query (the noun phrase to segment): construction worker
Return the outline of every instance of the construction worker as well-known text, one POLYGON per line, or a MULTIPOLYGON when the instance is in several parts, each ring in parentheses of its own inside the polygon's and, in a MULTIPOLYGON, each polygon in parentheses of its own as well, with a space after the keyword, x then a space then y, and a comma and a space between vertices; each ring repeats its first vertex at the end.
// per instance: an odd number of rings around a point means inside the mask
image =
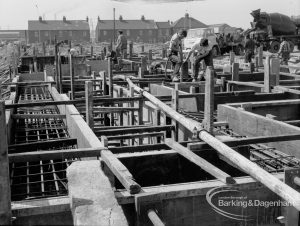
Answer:
MULTIPOLYGON (((188 61, 191 55, 197 51, 195 58, 195 61, 194 70, 192 73, 193 82, 194 82, 198 79, 198 75, 201 61, 204 60, 206 66, 212 66, 213 68, 213 64, 212 47, 213 46, 209 45, 208 39, 204 38, 201 38, 200 40, 194 43, 185 61, 186 62, 188 61)), ((204 81, 204 77, 202 73, 201 76, 199 79, 200 81, 204 81)))
POLYGON ((252 59, 253 55, 254 57, 255 44, 254 40, 251 38, 250 37, 249 33, 246 37, 245 46, 244 44, 245 54, 245 63, 251 63, 252 59))
POLYGON ((289 58, 290 60, 290 54, 291 50, 289 42, 287 41, 285 37, 281 37, 281 42, 280 47, 278 52, 278 56, 282 55, 281 56, 282 60, 281 62, 285 65, 289 64, 288 63, 289 58))
POLYGON ((123 35, 123 31, 121 30, 119 30, 118 33, 119 33, 116 46, 116 49, 120 54, 122 58, 126 59, 127 55, 127 38, 123 35))
POLYGON ((180 68, 182 64, 182 41, 187 35, 187 31, 182 29, 177 32, 177 33, 173 35, 170 41, 170 45, 168 51, 168 57, 172 64, 174 68, 172 76, 172 81, 175 82, 179 82, 179 74, 180 68))

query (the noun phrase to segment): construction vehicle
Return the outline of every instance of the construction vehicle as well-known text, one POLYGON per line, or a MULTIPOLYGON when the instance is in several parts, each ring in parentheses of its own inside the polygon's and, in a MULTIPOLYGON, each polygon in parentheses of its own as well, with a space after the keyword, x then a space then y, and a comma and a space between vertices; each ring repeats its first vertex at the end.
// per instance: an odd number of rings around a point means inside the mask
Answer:
POLYGON ((271 13, 261 12, 260 9, 252 11, 250 14, 254 17, 254 21, 250 23, 252 28, 250 34, 258 44, 263 46, 264 50, 268 50, 269 52, 274 53, 278 52, 280 45, 280 38, 285 37, 289 41, 291 49, 293 50, 296 44, 299 48, 300 40, 300 35, 298 29, 300 25, 299 21, 294 21, 289 17, 285 15, 278 13, 271 13))
POLYGON ((213 56, 221 55, 225 53, 229 53, 231 51, 235 52, 236 55, 240 55, 240 54, 243 50, 243 46, 242 41, 239 40, 235 37, 237 37, 237 33, 232 33, 229 40, 224 37, 222 41, 220 34, 216 33, 215 32, 213 27, 208 27, 210 28, 203 28, 189 29, 187 32, 187 36, 184 40, 183 47, 184 45, 184 51, 186 51, 190 50, 195 42, 200 40, 202 38, 207 38, 209 42, 209 43, 212 47, 212 52, 213 56))

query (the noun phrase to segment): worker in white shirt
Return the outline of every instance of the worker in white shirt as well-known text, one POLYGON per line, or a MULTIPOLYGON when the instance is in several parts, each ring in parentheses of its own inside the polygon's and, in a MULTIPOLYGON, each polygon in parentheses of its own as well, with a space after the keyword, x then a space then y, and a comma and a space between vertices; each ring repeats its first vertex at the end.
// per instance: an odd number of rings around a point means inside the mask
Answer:
MULTIPOLYGON (((184 62, 184 63, 187 62, 192 54, 193 53, 197 52, 195 57, 195 61, 194 70, 192 73, 192 77, 194 82, 198 79, 198 76, 200 65, 200 63, 203 59, 204 61, 206 66, 211 66, 213 67, 212 48, 211 44, 210 46, 207 38, 201 38, 200 40, 194 43, 192 47, 190 52, 189 52, 187 57, 184 62)), ((201 77, 199 79, 201 81, 205 80, 202 74, 201 77)))
POLYGON ((173 35, 170 41, 170 45, 168 51, 168 56, 174 68, 173 74, 172 77, 173 82, 179 82, 179 71, 182 64, 183 59, 182 58, 182 39, 184 39, 187 35, 187 31, 185 30, 180 30, 175 34, 173 35))

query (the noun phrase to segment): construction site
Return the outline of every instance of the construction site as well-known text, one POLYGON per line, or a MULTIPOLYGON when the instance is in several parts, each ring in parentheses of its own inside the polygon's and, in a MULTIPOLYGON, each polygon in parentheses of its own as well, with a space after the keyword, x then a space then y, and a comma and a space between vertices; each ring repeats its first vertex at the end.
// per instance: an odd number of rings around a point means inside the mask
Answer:
POLYGON ((288 65, 283 65, 277 55, 265 50, 263 45, 257 48, 252 63, 245 63, 243 56, 235 55, 232 50, 229 54, 213 57, 213 67, 201 65, 200 71, 205 77, 205 81, 191 81, 194 64, 193 58, 180 68, 180 82, 173 82, 171 78, 174 68, 168 58, 165 45, 129 42, 127 55, 114 61, 103 52, 106 44, 87 42, 75 46, 71 41, 66 44, 55 39, 54 44, 41 42, 27 45, 24 49, 20 43, 7 43, 0 48, 0 225, 16 225, 135 226, 242 226, 280 226, 299 226, 300 195, 300 51, 295 45, 288 65))

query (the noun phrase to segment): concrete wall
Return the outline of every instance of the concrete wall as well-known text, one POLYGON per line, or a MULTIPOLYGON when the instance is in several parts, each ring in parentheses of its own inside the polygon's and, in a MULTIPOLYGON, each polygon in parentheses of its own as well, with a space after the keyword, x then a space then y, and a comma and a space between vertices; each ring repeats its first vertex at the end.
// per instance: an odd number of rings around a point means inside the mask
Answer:
MULTIPOLYGON (((252 137, 261 136, 275 135, 294 134, 300 134, 300 128, 295 126, 290 125, 283 122, 264 117, 245 110, 228 105, 218 105, 218 121, 227 121, 229 124, 229 128, 233 129, 233 131, 241 135, 252 137)), ((296 140, 294 141, 278 142, 274 143, 270 143, 269 146, 273 147, 286 154, 295 156, 296 158, 300 158, 300 150, 299 152, 300 140, 296 140)))

